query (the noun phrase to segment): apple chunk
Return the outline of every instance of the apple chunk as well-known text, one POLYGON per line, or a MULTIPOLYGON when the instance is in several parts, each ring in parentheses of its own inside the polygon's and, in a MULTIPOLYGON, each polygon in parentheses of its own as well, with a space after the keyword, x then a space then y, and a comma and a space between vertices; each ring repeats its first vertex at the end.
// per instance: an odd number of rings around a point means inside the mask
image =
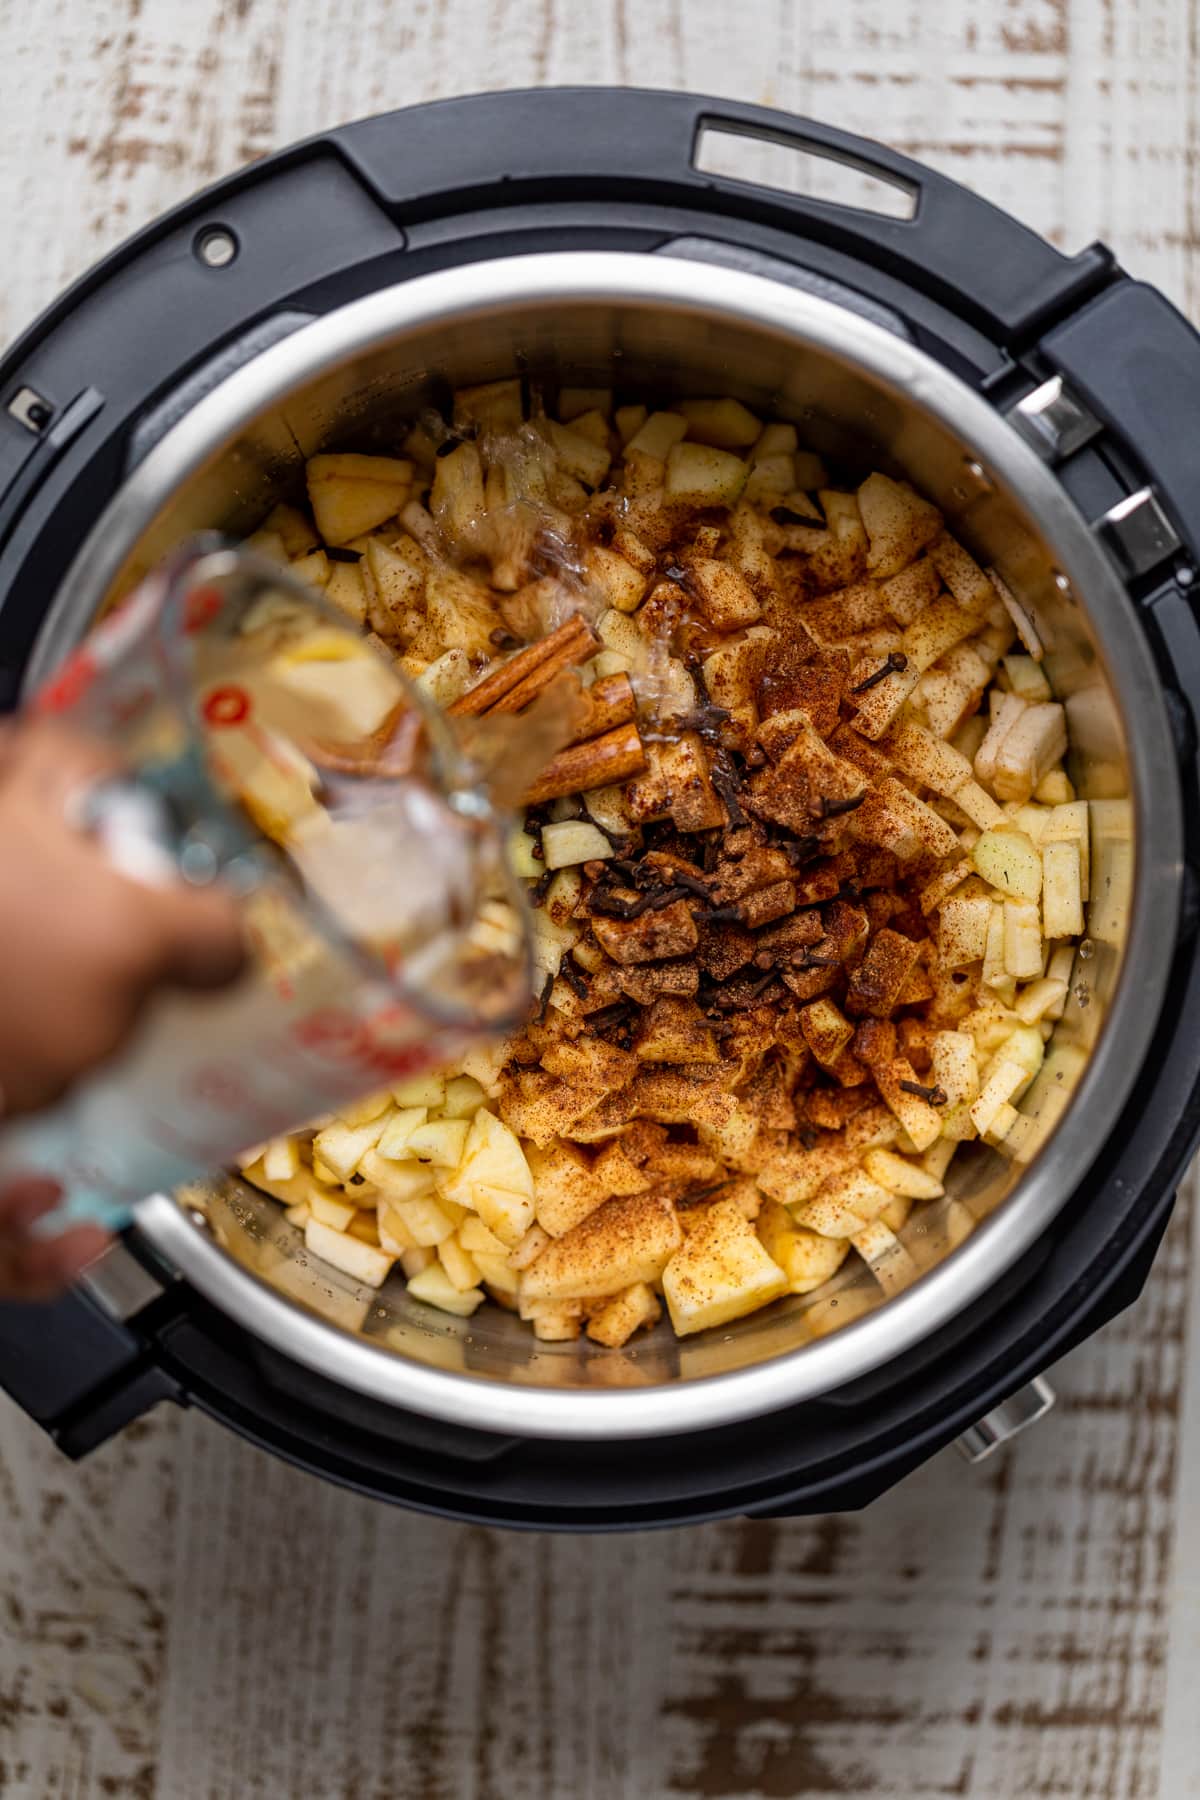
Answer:
POLYGON ((663 1271, 663 1289, 674 1330, 681 1336, 725 1324, 763 1306, 790 1291, 789 1277, 768 1253, 752 1225, 734 1201, 719 1201, 710 1206, 663 1271))

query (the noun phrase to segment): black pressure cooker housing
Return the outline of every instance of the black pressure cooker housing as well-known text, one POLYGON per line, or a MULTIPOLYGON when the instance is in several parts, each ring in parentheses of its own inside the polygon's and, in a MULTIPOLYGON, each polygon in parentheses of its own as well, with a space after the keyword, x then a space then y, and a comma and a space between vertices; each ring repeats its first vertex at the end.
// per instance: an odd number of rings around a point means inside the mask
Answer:
POLYGON ((1200 783, 1192 695, 1200 691, 1200 635, 1194 598, 1200 549, 1200 339, 1161 294, 1130 279, 1099 244, 1072 258, 958 185, 871 142, 762 109, 680 94, 582 88, 480 96, 382 115, 308 141, 245 169, 157 221, 80 279, 0 361, 0 709, 14 705, 35 635, 80 542, 149 448, 212 387, 281 337, 347 301, 431 270, 543 250, 600 249, 679 256, 748 270, 829 298, 917 344, 1004 411, 1057 374, 1094 420, 1091 431, 1046 448, 1064 488, 1089 521, 1149 486, 1162 506, 1158 536, 1127 549, 1125 578, 1158 664, 1171 718, 1185 810, 1186 861, 1173 976, 1152 1051, 1121 1117, 1096 1120, 1097 1161, 1045 1236, 973 1309, 871 1377, 773 1416, 662 1440, 568 1444, 494 1437, 399 1412, 285 1359, 178 1281, 131 1232, 126 1244, 148 1271, 122 1298, 78 1290, 51 1307, 0 1306, 0 1382, 70 1456, 82 1455, 161 1399, 192 1403, 296 1464, 382 1498, 452 1517, 537 1528, 634 1528, 739 1513, 777 1517, 865 1505, 1138 1297, 1165 1228, 1179 1178, 1200 1134, 1200 1005, 1200 783), (701 173, 695 151, 706 129, 795 145, 907 189, 916 205, 906 220, 701 173))

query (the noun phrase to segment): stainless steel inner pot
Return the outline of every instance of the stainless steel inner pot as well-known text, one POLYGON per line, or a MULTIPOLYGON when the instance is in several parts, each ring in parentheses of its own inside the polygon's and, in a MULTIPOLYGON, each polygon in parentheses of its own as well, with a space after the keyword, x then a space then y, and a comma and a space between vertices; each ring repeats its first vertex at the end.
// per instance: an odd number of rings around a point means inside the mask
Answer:
POLYGON ((1074 782, 1094 805, 1089 954, 1077 961, 1072 1001, 1054 1040, 1050 1069, 1021 1106, 1054 1130, 1027 1167, 976 1146, 953 1164, 948 1201, 918 1211, 904 1237, 925 1274, 905 1291, 887 1299, 865 1271, 849 1271, 815 1301, 788 1300, 723 1330, 676 1343, 666 1326, 622 1352, 536 1342, 528 1328, 493 1305, 460 1322, 409 1301, 398 1278, 376 1295, 313 1263, 277 1205, 230 1178, 205 1185, 201 1198, 211 1229, 166 1195, 145 1201, 137 1225, 189 1282, 267 1342, 327 1376, 404 1408, 498 1432, 562 1438, 624 1437, 687 1431, 758 1415, 829 1390, 882 1365, 969 1305, 1040 1235, 1077 1187, 1128 1093, 1157 1019, 1176 928, 1181 862, 1180 803, 1171 738, 1153 661, 1120 580, 1060 484, 1003 418, 953 374, 897 336, 839 306, 757 276, 665 257, 570 252, 467 265, 375 293, 300 330, 235 373, 184 416, 137 467, 82 547, 40 637, 29 678, 39 680, 106 605, 169 549, 197 528, 252 529, 272 502, 300 488, 303 459, 320 449, 394 447, 400 422, 444 386, 503 377, 513 371, 652 394, 732 393, 763 414, 796 421, 803 441, 845 464, 904 472, 931 497, 981 560, 995 565, 1033 617, 1047 647, 1047 671, 1070 716, 1074 782))

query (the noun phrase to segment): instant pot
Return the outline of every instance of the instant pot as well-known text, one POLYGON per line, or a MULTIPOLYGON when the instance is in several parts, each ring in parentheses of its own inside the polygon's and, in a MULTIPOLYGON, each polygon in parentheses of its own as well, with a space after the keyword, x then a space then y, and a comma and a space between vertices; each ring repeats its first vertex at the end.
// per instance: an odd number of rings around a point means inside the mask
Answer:
POLYGON ((862 1269, 819 1303, 790 1300, 727 1328, 677 1343, 665 1328, 618 1354, 586 1344, 541 1344, 498 1307, 458 1321, 411 1302, 398 1281, 374 1295, 311 1261, 278 1207, 231 1178, 144 1202, 132 1227, 75 1292, 51 1307, 0 1307, 0 1381, 70 1456, 80 1456, 160 1400, 194 1404, 276 1454, 370 1494, 455 1518, 542 1528, 636 1528, 736 1513, 781 1516, 862 1506, 952 1439, 979 1456, 1050 1405, 1042 1371, 1141 1291, 1200 1125, 1197 744, 1191 696, 1200 690, 1200 640, 1193 597, 1200 544, 1200 340, 1161 294, 1129 278, 1101 245, 1071 258, 950 181, 884 149, 807 120, 689 95, 591 89, 478 96, 367 119, 249 167, 148 228, 74 285, 0 362, 0 700, 10 707, 161 554, 198 528, 252 529, 275 500, 302 487, 304 459, 319 449, 393 446, 397 420, 466 383, 512 372, 659 397, 724 392, 799 425, 802 440, 849 470, 879 466, 911 475, 980 558, 997 567, 1046 649, 1047 668, 1070 717, 1073 780, 1092 805, 1092 900, 1069 1006, 1056 1035, 1057 1068, 1083 1071, 1043 1097, 1043 1145, 1030 1162, 968 1156, 941 1209, 921 1209, 919 1281, 887 1299, 862 1269), (793 147, 883 181, 907 217, 712 175, 699 152, 724 134, 793 147))

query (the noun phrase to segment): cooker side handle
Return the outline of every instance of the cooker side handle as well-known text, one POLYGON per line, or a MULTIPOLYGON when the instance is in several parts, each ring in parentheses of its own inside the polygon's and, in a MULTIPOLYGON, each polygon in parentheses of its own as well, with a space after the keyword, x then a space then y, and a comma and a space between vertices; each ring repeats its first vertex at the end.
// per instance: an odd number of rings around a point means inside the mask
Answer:
POLYGON ((332 133, 330 140, 400 224, 452 209, 580 197, 638 197, 761 218, 884 267, 978 320, 1005 344, 1017 345, 1107 282, 1114 268, 1111 253, 1097 244, 1069 259, 1031 230, 952 180, 886 147, 814 120, 717 98, 637 89, 561 88, 498 93, 437 102, 364 120, 332 133), (712 171, 702 160, 719 138, 752 139, 857 170, 908 196, 912 215, 904 218, 712 171))

